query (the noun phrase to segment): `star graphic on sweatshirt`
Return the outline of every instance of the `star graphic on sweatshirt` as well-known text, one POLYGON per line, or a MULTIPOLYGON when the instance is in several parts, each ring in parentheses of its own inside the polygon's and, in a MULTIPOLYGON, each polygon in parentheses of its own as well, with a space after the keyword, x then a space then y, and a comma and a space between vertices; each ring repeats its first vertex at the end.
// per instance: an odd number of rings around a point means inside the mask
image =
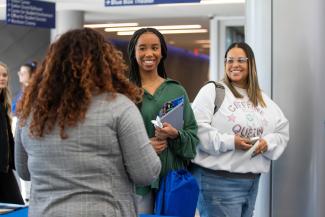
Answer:
POLYGON ((228 121, 235 123, 236 118, 237 117, 232 114, 228 116, 227 115, 228 121))

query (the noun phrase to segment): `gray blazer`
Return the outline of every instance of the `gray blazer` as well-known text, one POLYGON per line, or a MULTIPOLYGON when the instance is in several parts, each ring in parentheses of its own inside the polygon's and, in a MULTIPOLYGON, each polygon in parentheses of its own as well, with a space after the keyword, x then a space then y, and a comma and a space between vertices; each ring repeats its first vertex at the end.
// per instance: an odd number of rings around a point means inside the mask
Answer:
POLYGON ((75 127, 66 129, 67 139, 61 140, 57 126, 51 133, 37 140, 29 135, 29 120, 24 127, 16 130, 15 140, 16 144, 15 157, 16 168, 19 176, 26 180, 31 179, 32 184, 29 211, 29 217, 133 217, 137 216, 134 184, 141 185, 147 185, 158 177, 161 167, 159 158, 150 144, 141 116, 136 106, 126 97, 120 94, 114 99, 108 98, 109 94, 104 94, 94 97, 86 115, 86 119, 75 127))

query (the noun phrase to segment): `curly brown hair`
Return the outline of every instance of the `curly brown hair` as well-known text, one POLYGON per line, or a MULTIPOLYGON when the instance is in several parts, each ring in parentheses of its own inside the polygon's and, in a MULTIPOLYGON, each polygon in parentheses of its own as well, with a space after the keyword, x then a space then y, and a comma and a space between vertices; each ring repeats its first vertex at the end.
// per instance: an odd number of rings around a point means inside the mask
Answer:
POLYGON ((106 92, 112 93, 112 97, 116 96, 116 93, 122 93, 136 103, 140 102, 142 98, 142 90, 130 82, 126 77, 127 67, 122 57, 122 53, 114 48, 112 44, 106 41, 102 35, 94 30, 87 28, 68 31, 64 34, 55 42, 50 46, 45 59, 35 73, 31 82, 25 90, 24 94, 17 107, 17 115, 20 120, 20 126, 24 126, 28 117, 32 119, 29 127, 31 135, 35 137, 41 137, 45 134, 49 134, 57 123, 60 130, 61 139, 68 138, 64 128, 76 126, 78 122, 83 121, 93 96, 106 92))

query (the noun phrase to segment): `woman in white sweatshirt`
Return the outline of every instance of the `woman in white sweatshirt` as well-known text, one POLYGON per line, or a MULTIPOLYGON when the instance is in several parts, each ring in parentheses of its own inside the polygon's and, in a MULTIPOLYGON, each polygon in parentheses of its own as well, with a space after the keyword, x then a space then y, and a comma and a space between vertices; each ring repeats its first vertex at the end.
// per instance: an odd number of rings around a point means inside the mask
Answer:
POLYGON ((209 83, 201 88, 192 105, 198 125, 198 135, 200 139, 196 157, 193 161, 195 165, 193 171, 200 185, 200 193, 198 207, 201 217, 252 217, 258 189, 260 174, 269 171, 271 160, 278 159, 286 147, 289 137, 289 123, 278 106, 259 89, 254 53, 247 43, 233 43, 225 53, 225 77, 220 83, 224 88, 225 96, 219 109, 214 113, 215 105, 216 89, 214 83, 209 83), (257 143, 251 140, 257 138, 257 143))

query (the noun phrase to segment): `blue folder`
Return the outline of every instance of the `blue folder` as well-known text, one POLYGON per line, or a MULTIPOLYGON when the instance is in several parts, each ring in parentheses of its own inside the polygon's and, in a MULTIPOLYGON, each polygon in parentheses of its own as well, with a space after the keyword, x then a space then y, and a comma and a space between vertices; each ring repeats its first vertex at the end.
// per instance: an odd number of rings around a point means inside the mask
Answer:
POLYGON ((15 210, 8 213, 2 214, 0 214, 1 217, 28 217, 28 207, 23 207, 25 208, 19 208, 15 210))

